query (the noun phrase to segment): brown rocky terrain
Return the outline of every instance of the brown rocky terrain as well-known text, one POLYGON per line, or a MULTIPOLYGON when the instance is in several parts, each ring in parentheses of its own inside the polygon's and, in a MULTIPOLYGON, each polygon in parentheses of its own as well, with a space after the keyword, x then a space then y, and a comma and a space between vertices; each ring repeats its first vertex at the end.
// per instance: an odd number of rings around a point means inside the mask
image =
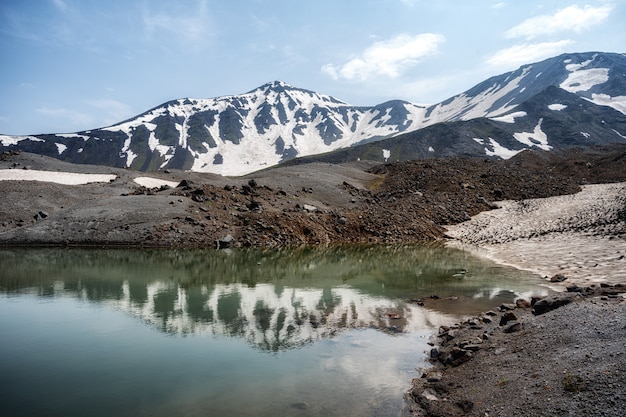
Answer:
POLYGON ((46 157, 24 153, 1 155, 0 168, 24 169, 115 174, 117 178, 109 183, 97 183, 73 186, 31 181, 0 181, 3 198, 0 208, 0 244, 11 245, 124 245, 178 247, 212 247, 218 241, 235 246, 271 246, 360 242, 419 242, 443 238, 444 225, 458 223, 494 207, 493 201, 534 198, 576 193, 584 183, 625 181, 626 177, 626 146, 617 146, 574 150, 556 154, 545 152, 524 152, 507 161, 466 158, 438 159, 380 165, 364 162, 358 164, 336 165, 318 163, 269 169, 246 177, 232 179, 209 174, 169 171, 149 174, 153 177, 181 184, 177 187, 145 188, 134 182, 143 173, 106 167, 68 164, 46 157))

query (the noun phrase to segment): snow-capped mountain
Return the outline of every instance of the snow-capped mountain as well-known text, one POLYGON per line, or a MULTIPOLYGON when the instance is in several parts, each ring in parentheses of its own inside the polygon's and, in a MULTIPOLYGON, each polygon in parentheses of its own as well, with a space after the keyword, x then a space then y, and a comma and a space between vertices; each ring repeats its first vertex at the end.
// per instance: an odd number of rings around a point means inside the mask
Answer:
POLYGON ((129 120, 109 127, 70 134, 55 134, 24 136, 0 136, 0 142, 5 150, 17 149, 56 157, 70 162, 108 165, 148 171, 166 168, 176 168, 227 175, 242 175, 298 157, 340 150, 341 159, 365 158, 383 160, 462 154, 508 157, 525 148, 551 149, 567 145, 626 141, 626 55, 610 53, 581 53, 564 55, 521 67, 515 71, 493 77, 446 101, 427 107, 400 101, 391 101, 372 107, 353 106, 329 96, 290 86, 278 81, 266 84, 245 94, 207 99, 182 99, 171 101, 129 120), (391 145, 408 139, 415 152, 407 152, 391 145), (569 129, 564 139, 563 127, 569 129))
POLYGON ((383 162, 453 156, 458 155, 486 157, 507 159, 525 149, 557 150, 567 147, 597 145, 613 143, 626 143, 626 115, 608 106, 602 106, 557 87, 551 86, 518 105, 515 109, 501 116, 490 118, 477 118, 469 120, 440 123, 388 139, 343 149, 330 153, 305 157, 289 162, 302 163, 313 161, 337 163, 366 159, 383 162))
POLYGON ((127 121, 105 128, 71 134, 39 135, 23 137, 0 137, 4 146, 13 145, 32 152, 43 153, 69 161, 131 167, 143 171, 150 171, 162 168, 179 168, 202 172, 211 172, 226 175, 241 175, 267 167, 298 156, 322 153, 349 146, 362 141, 385 137, 405 131, 423 118, 426 109, 408 102, 394 101, 371 107, 352 106, 332 97, 293 87, 275 80, 245 94, 211 99, 181 99, 168 102, 127 121))

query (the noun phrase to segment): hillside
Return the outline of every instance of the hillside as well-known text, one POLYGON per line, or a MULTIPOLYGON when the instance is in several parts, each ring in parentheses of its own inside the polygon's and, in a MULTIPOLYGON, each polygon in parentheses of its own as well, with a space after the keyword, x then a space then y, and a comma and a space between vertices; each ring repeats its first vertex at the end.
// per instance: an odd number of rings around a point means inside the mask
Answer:
POLYGON ((180 185, 176 187, 144 188, 134 180, 143 174, 131 170, 64 163, 51 158, 29 154, 2 154, 0 168, 46 170, 52 178, 58 170, 114 175, 111 182, 80 185, 63 185, 32 181, 0 181, 0 190, 4 197, 0 210, 0 245, 120 245, 180 247, 212 247, 216 241, 232 236, 230 245, 266 247, 334 243, 421 242, 441 239, 445 225, 461 222, 482 211, 492 209, 494 201, 533 198, 575 193, 581 184, 626 181, 626 144, 602 147, 576 148, 565 151, 525 151, 508 160, 456 157, 375 165, 370 163, 332 164, 315 163, 288 167, 279 166, 237 180, 213 175, 178 171, 154 173, 153 177, 180 185))

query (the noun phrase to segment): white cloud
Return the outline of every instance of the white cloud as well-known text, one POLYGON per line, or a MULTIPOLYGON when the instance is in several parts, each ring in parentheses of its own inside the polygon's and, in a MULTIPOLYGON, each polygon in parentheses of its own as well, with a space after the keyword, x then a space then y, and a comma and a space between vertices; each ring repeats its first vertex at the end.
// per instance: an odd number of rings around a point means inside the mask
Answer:
POLYGON ((612 6, 606 5, 595 7, 588 5, 581 7, 574 5, 559 10, 552 15, 541 15, 526 20, 506 32, 506 38, 523 38, 530 40, 542 35, 550 35, 565 31, 570 31, 579 32, 593 26, 603 22, 610 14, 612 10, 612 6))
POLYGON ((490 7, 493 9, 497 9, 502 8, 506 6, 506 3, 504 2, 499 2, 494 4, 490 7))
POLYGON ((427 33, 414 36, 403 34, 397 36, 389 40, 376 42, 368 48, 359 56, 355 57, 339 67, 333 64, 327 64, 322 67, 322 71, 335 79, 343 78, 349 80, 357 79, 363 81, 379 75, 396 78, 406 69, 417 64, 422 58, 437 52, 439 45, 445 41, 445 37, 438 34, 427 33))
POLYGON ((565 48, 574 42, 570 40, 559 40, 561 41, 550 42, 518 44, 508 48, 500 50, 487 60, 488 64, 496 66, 512 67, 539 61, 540 60, 560 54, 565 52, 565 48))

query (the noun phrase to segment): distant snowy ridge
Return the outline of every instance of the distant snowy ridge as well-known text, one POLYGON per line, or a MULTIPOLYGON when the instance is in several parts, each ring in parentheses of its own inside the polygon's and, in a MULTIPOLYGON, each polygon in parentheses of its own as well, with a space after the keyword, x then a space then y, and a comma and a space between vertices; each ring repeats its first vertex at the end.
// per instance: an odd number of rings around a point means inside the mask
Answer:
MULTIPOLYGON (((206 99, 180 99, 167 102, 136 117, 109 127, 76 133, 21 136, 0 136, 0 143, 5 151, 18 149, 49 155, 66 161, 124 167, 145 171, 173 168, 227 175, 243 175, 299 157, 325 153, 404 136, 439 124, 488 119, 498 134, 488 135, 478 132, 462 137, 466 144, 455 151, 448 137, 444 153, 441 144, 434 140, 421 146, 419 155, 444 156, 457 152, 470 155, 476 153, 491 157, 508 157, 526 148, 553 149, 553 140, 541 120, 548 120, 552 129, 554 113, 570 118, 575 109, 567 104, 568 96, 554 97, 542 106, 542 114, 523 108, 527 103, 550 88, 554 88, 590 103, 626 114, 626 55, 593 52, 564 55, 521 67, 517 70, 491 78, 460 94, 442 102, 428 107, 397 100, 370 107, 354 106, 329 96, 291 86, 279 81, 270 82, 245 94, 206 99), (482 145, 471 138, 482 139, 482 145)), ((379 152, 365 155, 387 161, 402 157, 402 152, 396 152, 386 144, 379 152)), ((611 136, 621 140, 626 133, 623 125, 606 126, 611 136)), ((599 131, 591 129, 587 141, 595 141, 599 131)))

